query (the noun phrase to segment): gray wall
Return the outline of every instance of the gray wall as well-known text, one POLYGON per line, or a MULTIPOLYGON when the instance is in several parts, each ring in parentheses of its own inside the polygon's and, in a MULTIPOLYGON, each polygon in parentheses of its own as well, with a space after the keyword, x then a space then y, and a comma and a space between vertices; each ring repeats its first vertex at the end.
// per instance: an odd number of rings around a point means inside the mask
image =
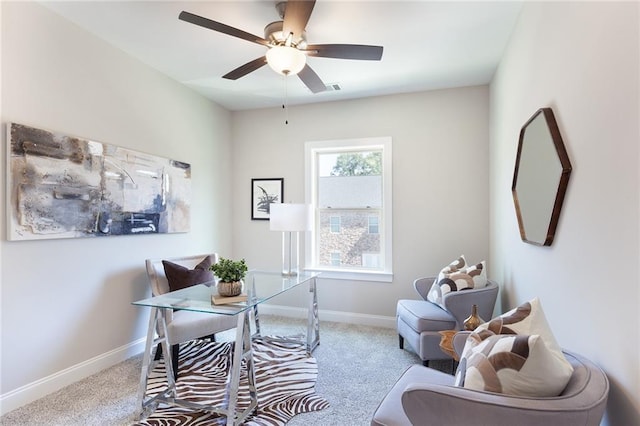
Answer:
POLYGON ((415 278, 434 274, 462 253, 472 262, 487 259, 489 210, 488 197, 488 86, 481 86, 294 107, 289 111, 289 124, 285 125, 285 113, 279 108, 232 113, 234 201, 234 254, 246 258, 251 268, 270 268, 280 264, 281 233, 270 231, 268 221, 250 221, 250 178, 284 177, 285 202, 304 202, 304 142, 309 141, 387 136, 393 139, 393 253, 394 275, 392 283, 334 280, 322 279, 319 289, 321 309, 327 311, 323 318, 361 322, 393 324, 397 299, 416 297, 412 284, 415 278))
POLYGON ((559 343, 564 347, 583 354, 603 367, 612 383, 606 418, 606 424, 621 425, 640 424, 640 355, 640 325, 638 311, 640 305, 639 164, 639 125, 640 61, 639 6, 638 2, 616 3, 532 3, 526 3, 491 87, 491 251, 489 274, 502 284, 501 298, 503 311, 534 297, 539 297, 559 343), (573 170, 554 242, 550 248, 521 243, 510 188, 520 128, 539 107, 552 107, 573 166, 573 170))
MULTIPOLYGON (((22 401, 23 394, 38 395, 118 361, 142 348, 135 343, 146 334, 148 311, 129 304, 149 293, 144 268, 144 259, 215 251, 231 251, 231 243, 228 175, 230 170, 230 113, 83 31, 37 4, 22 2, 2 2, 2 74, 1 78, 2 164, 6 161, 6 123, 12 121, 61 132, 191 163, 193 200, 190 232, 183 234, 111 237, 107 238, 8 242, 4 224, 5 196, 0 197, 3 221, 0 241, 1 263, 1 389, 3 411, 22 401)), ((5 172, 0 175, 4 187, 5 172)))

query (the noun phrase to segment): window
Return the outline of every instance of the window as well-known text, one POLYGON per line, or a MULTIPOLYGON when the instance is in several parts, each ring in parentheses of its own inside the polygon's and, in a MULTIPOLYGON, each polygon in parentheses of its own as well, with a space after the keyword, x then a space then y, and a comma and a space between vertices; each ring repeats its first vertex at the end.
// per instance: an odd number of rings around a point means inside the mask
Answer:
POLYGON ((330 216, 330 232, 333 233, 340 233, 341 229, 341 221, 340 216, 330 216))
POLYGON ((391 175, 391 138, 364 139, 312 142, 305 143, 306 189, 306 202, 312 205, 314 210, 314 224, 310 239, 306 237, 305 269, 323 271, 323 277, 367 280, 372 281, 391 281, 392 276, 391 235, 391 175))
POLYGON ((368 219, 368 233, 371 234, 378 234, 379 232, 378 217, 376 216, 369 216, 368 219))

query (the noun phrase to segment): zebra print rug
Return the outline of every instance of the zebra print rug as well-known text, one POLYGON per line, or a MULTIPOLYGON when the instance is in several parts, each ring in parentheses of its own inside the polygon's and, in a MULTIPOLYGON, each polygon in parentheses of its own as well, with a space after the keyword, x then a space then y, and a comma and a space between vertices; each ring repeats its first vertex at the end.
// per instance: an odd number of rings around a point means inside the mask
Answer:
MULTIPOLYGON (((315 358, 308 356, 302 344, 279 341, 267 338, 258 338, 253 341, 255 375, 258 398, 258 407, 256 412, 245 420, 245 425, 259 426, 270 426, 285 425, 295 414, 321 410, 329 406, 328 401, 315 394, 314 388, 317 375, 317 366, 315 358)), ((198 403, 219 404, 223 399, 232 346, 230 342, 219 343, 203 341, 194 341, 181 345, 179 375, 176 383, 177 397, 198 403)), ((135 425, 155 426, 164 425, 186 425, 193 426, 210 425, 225 421, 225 416, 178 407, 165 407, 161 405, 151 416, 135 425)), ((166 388, 166 380, 163 361, 161 359, 150 375, 148 383, 148 395, 154 395, 166 388)), ((243 363, 240 381, 238 408, 243 409, 249 406, 249 397, 246 367, 243 363)))

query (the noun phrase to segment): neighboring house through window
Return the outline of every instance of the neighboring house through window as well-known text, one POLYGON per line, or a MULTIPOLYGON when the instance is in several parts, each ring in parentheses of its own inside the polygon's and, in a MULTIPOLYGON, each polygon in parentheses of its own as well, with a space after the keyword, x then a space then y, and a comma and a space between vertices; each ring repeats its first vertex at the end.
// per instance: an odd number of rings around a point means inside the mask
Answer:
POLYGON ((305 144, 306 175, 306 199, 314 208, 314 225, 310 238, 306 238, 305 269, 322 271, 324 277, 368 280, 373 281, 391 281, 392 276, 391 251, 391 175, 391 138, 368 138, 364 139, 311 142, 305 144))
POLYGON ((379 217, 377 216, 369 216, 368 219, 368 233, 371 234, 378 234, 379 232, 379 217))
POLYGON ((341 217, 332 215, 329 219, 330 219, 330 232, 333 233, 340 233, 341 231, 341 217))

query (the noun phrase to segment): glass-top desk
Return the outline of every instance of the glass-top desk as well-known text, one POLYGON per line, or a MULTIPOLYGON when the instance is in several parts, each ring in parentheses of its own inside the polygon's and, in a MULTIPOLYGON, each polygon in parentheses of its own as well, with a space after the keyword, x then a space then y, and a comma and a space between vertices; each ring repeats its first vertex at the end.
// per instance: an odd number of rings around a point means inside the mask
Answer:
POLYGON ((214 282, 204 283, 176 291, 134 302, 134 305, 150 307, 151 311, 138 395, 139 418, 144 418, 153 412, 160 403, 171 404, 226 415, 226 425, 239 425, 257 406, 257 398, 252 347, 251 342, 252 337, 260 335, 258 305, 267 301, 278 295, 303 284, 308 285, 309 291, 308 319, 306 341, 307 352, 311 353, 319 343, 319 328, 316 281, 318 273, 303 273, 290 277, 277 273, 258 271, 249 271, 246 276, 243 293, 247 294, 247 301, 233 304, 219 305, 212 304, 212 295, 217 294, 214 282), (187 310, 209 314, 215 314, 237 316, 236 338, 231 363, 225 403, 219 406, 205 406, 177 398, 169 345, 167 339, 167 312, 175 309, 187 310), (161 344, 168 386, 164 392, 148 398, 146 393, 148 377, 155 364, 151 362, 153 349, 157 344, 161 344), (243 358, 246 362, 251 402, 248 408, 241 412, 236 412, 241 366, 243 358), (255 325, 255 334, 251 334, 251 317, 255 325))

